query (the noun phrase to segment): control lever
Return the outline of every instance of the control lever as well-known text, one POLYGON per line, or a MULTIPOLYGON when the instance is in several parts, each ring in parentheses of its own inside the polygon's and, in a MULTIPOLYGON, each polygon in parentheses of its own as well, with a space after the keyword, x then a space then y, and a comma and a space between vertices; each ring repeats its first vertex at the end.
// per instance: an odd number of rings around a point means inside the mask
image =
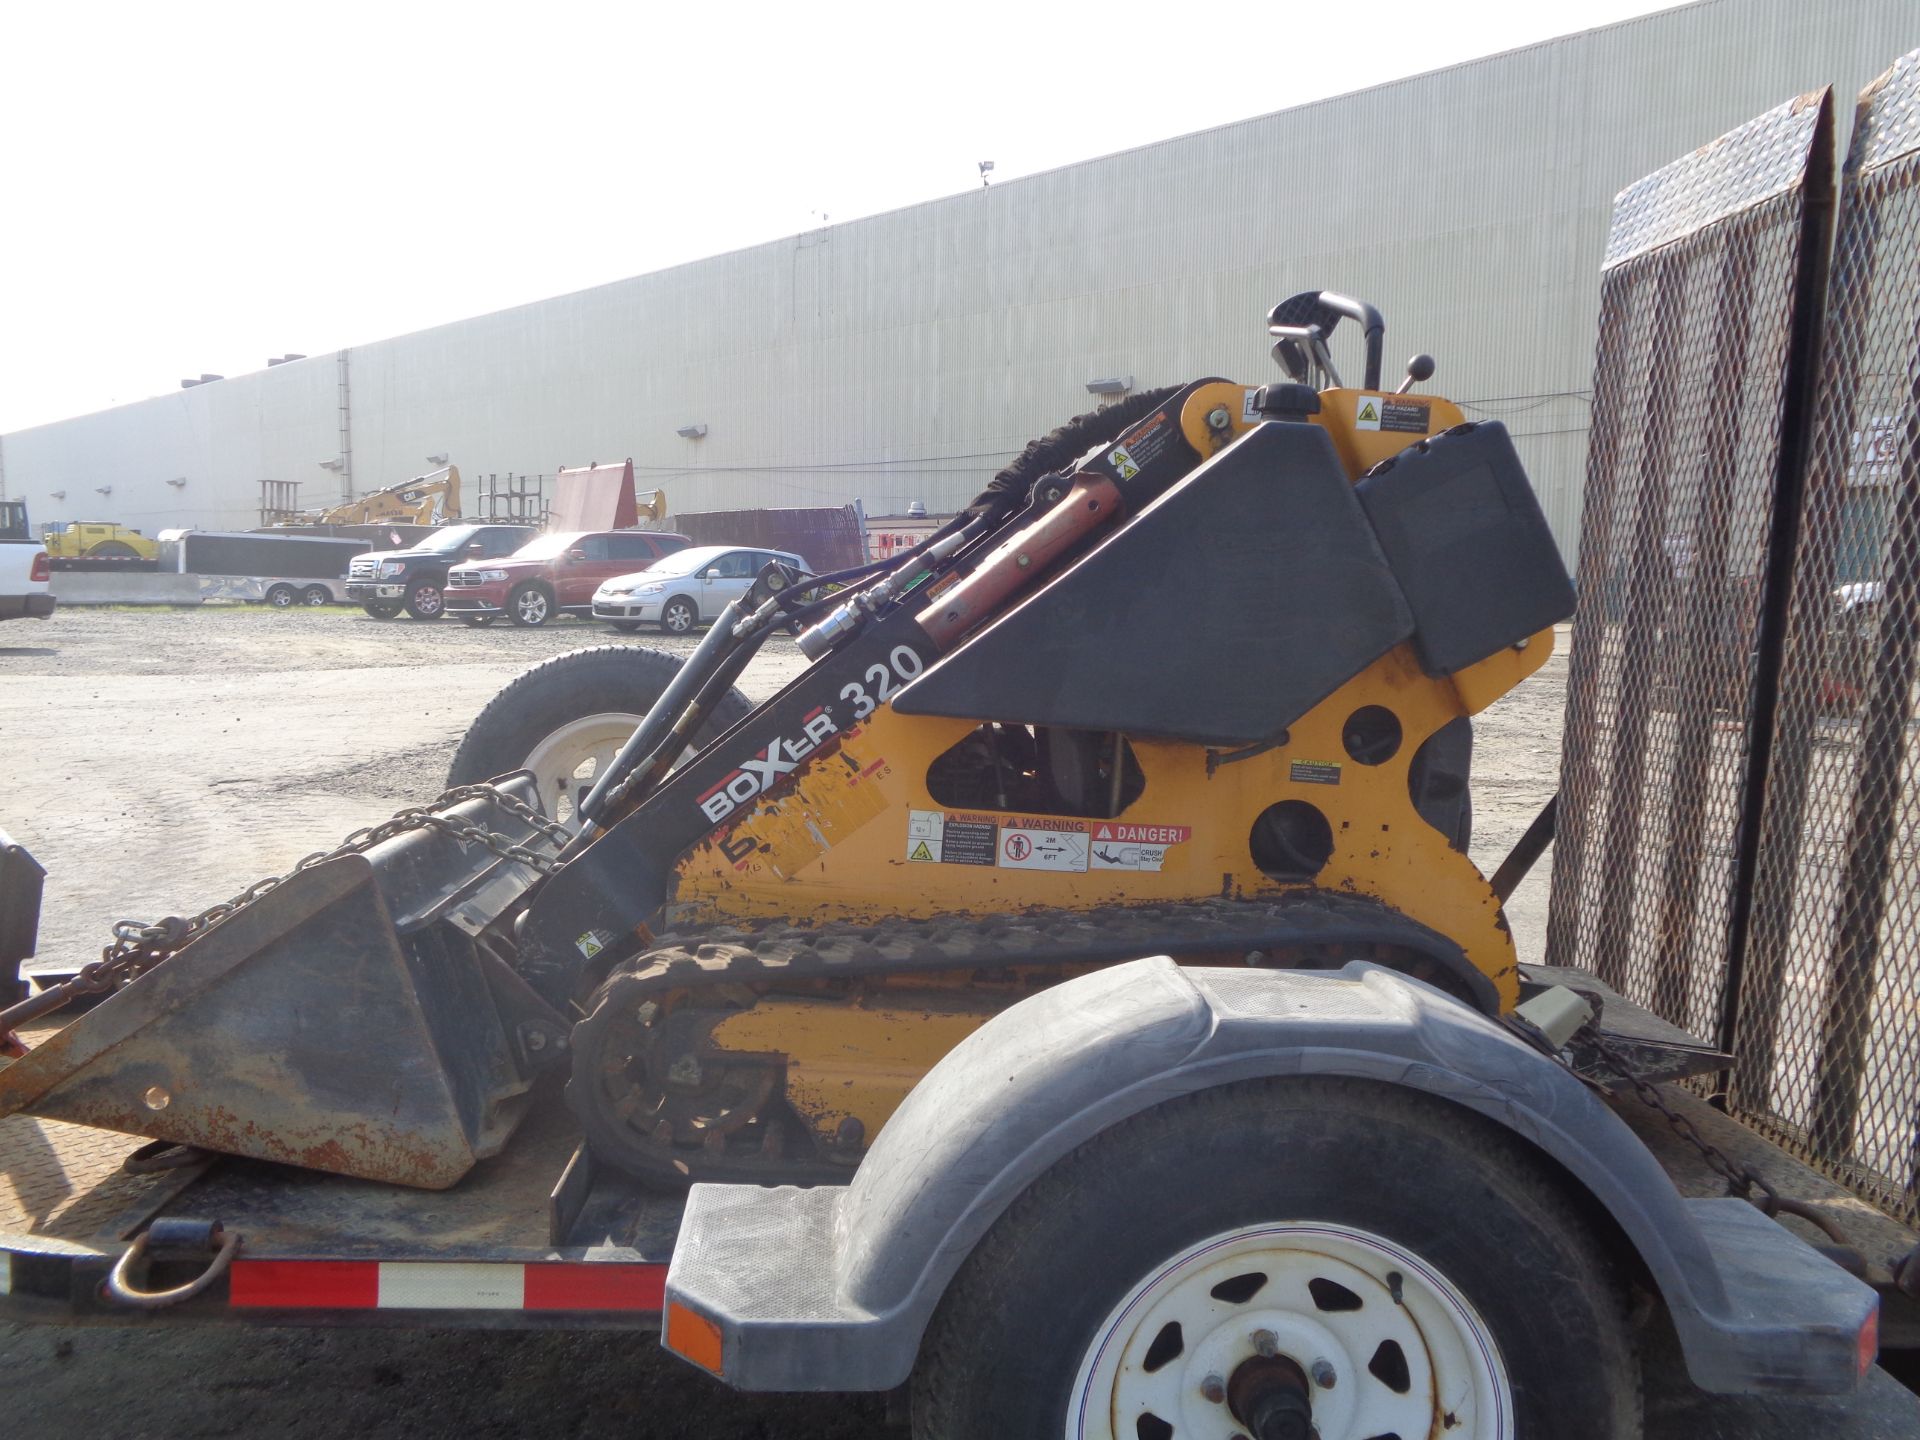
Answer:
POLYGON ((1394 393, 1405 394, 1417 383, 1422 383, 1430 379, 1436 370, 1436 363, 1431 355, 1420 353, 1415 355, 1408 361, 1406 377, 1394 393))

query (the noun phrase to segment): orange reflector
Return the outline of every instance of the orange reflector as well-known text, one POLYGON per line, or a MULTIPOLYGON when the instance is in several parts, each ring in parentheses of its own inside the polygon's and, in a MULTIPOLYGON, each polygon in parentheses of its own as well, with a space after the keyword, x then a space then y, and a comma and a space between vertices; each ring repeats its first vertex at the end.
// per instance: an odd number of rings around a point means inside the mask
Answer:
POLYGON ((718 1376, 723 1375, 723 1339, 721 1330, 714 1322, 686 1308, 676 1301, 669 1301, 666 1313, 665 1340, 666 1348, 718 1376))
POLYGON ((1877 1358, 1879 1344, 1878 1333, 1880 1313, 1878 1303, 1859 1332, 1857 1339, 1857 1372, 1860 1377, 1864 1377, 1877 1358))

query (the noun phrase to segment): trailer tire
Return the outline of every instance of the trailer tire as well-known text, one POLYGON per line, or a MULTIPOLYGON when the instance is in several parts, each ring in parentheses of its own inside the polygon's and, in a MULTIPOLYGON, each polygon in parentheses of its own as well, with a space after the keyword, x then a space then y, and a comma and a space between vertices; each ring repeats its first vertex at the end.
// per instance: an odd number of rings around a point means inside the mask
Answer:
POLYGON ((299 602, 299 593, 293 586, 282 583, 277 583, 268 588, 263 598, 266 604, 277 609, 289 609, 299 602))
POLYGON ((398 601, 369 601, 363 603, 362 608, 367 615, 377 620, 390 620, 397 617, 402 607, 398 601))
POLYGON ((1081 1420, 1123 1413, 1143 1436, 1253 1430, 1205 1381, 1292 1387, 1324 1437, 1445 1434, 1623 1440, 1641 1434, 1639 1366, 1626 1313, 1626 1279, 1563 1179, 1511 1132, 1440 1099, 1375 1081, 1285 1078, 1228 1085, 1164 1103, 1093 1138, 1034 1182, 996 1222, 957 1273, 923 1337, 911 1386, 915 1440, 1079 1435, 1081 1420), (1299 1368, 1285 1378, 1255 1363, 1261 1331, 1299 1368))
POLYGON ((310 607, 324 606, 333 603, 333 595, 326 587, 319 585, 310 585, 302 591, 302 603, 310 607))
MULTIPOLYGON (((447 779, 448 787, 478 783, 524 768, 535 768, 546 813, 572 824, 572 807, 593 777, 630 734, 682 667, 683 657, 632 644, 612 644, 568 652, 531 667, 503 688, 476 718, 456 752, 447 779)), ((723 697, 697 737, 703 745, 749 713, 753 705, 735 687, 723 697)))

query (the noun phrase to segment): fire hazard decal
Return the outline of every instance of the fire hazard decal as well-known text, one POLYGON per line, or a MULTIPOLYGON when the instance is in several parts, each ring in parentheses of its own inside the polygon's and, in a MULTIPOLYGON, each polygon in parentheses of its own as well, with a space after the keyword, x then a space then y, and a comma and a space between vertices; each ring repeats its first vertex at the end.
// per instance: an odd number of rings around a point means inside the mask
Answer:
POLYGON ((1155 825, 1049 817, 1009 816, 914 810, 910 810, 904 852, 908 863, 992 866, 1002 869, 1078 873, 1106 870, 1161 872, 1172 848, 1192 838, 1191 826, 1155 825))

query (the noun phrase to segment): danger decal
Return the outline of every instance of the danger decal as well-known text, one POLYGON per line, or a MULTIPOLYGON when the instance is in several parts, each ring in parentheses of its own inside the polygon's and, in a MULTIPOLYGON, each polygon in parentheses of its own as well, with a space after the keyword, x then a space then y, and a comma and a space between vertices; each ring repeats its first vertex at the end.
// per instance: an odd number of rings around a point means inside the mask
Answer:
POLYGON ((1191 827, 1110 823, 1095 824, 1090 845, 1090 870, 1160 871, 1171 847, 1191 837, 1191 827))
POLYGON ((1025 816, 1002 816, 910 810, 904 853, 907 862, 991 866, 1004 869, 1072 873, 1106 870, 1161 871, 1172 848, 1192 838, 1191 827, 1025 816))

